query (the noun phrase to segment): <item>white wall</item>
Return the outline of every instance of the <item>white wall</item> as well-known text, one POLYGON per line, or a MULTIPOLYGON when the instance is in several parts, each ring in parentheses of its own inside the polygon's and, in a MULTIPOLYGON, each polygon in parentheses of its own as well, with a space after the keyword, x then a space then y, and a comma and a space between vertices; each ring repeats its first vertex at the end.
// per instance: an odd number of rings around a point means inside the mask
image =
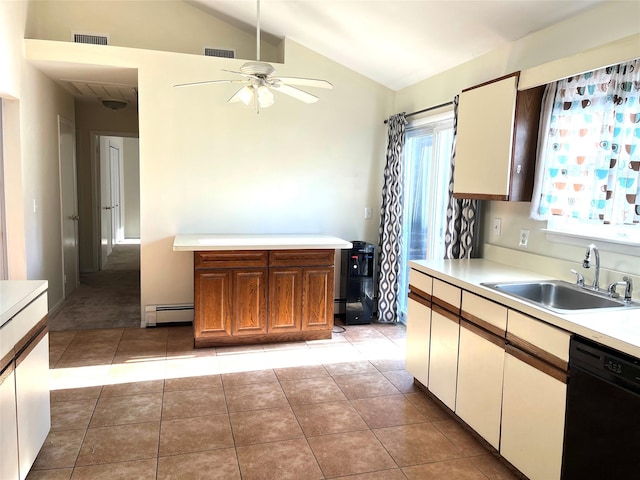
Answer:
MULTIPOLYGON (((237 28, 181 0, 163 0, 159 1, 137 0, 102 0, 80 1, 58 0, 33 1, 35 5, 36 28, 31 38, 62 41, 71 41, 72 33, 88 33, 109 35, 110 45, 202 55, 205 47, 236 49, 236 58, 256 59, 256 46, 255 25, 247 31, 237 28)), ((282 61, 280 42, 269 43, 266 36, 261 37, 261 58, 266 61, 282 61)))
POLYGON ((335 85, 335 90, 315 92, 321 97, 318 103, 309 105, 278 95, 275 105, 257 114, 242 105, 227 105, 226 101, 236 89, 235 85, 215 85, 176 89, 172 85, 200 78, 217 78, 221 68, 236 69, 242 61, 114 47, 104 47, 29 39, 25 44, 27 58, 36 60, 69 61, 138 69, 139 101, 142 304, 190 302, 193 297, 192 254, 172 252, 173 237, 179 233, 322 233, 377 243, 378 219, 364 220, 365 206, 379 210, 386 135, 382 121, 391 111, 393 92, 293 42, 286 42, 286 65, 275 65, 282 75, 325 78, 335 85))
MULTIPOLYGON (((396 95, 395 110, 411 112, 428 106, 447 102, 463 89, 521 69, 521 85, 528 87, 550 82, 569 75, 640 56, 640 2, 608 2, 583 14, 526 37, 510 45, 400 91, 396 95), (615 28, 606 27, 614 24, 615 28)), ((566 260, 580 271, 584 248, 549 242, 540 229, 546 227, 546 222, 536 222, 529 219, 530 202, 482 202, 481 230, 484 240, 484 251, 531 269, 547 269, 556 260, 566 260), (518 247, 520 228, 530 229, 529 248, 525 252, 518 247), (501 218, 502 230, 500 237, 491 234, 492 218, 501 218)), ((603 267, 610 270, 611 279, 618 279, 622 273, 640 274, 640 264, 637 257, 606 252, 601 255, 603 267)), ((563 263, 562 269, 555 273, 572 280, 572 275, 563 263)))
POLYGON ((124 212, 124 235, 126 239, 140 239, 140 198, 139 143, 137 138, 123 138, 123 180, 124 212))
POLYGON ((0 2, 0 83, 0 95, 7 99, 5 111, 5 169, 8 245, 9 279, 44 279, 49 281, 49 308, 56 306, 62 299, 62 257, 57 115, 74 122, 73 98, 43 74, 24 61, 22 54, 25 31, 29 29, 28 20, 29 5, 25 2, 0 2), (37 212, 34 214, 34 200, 37 212))

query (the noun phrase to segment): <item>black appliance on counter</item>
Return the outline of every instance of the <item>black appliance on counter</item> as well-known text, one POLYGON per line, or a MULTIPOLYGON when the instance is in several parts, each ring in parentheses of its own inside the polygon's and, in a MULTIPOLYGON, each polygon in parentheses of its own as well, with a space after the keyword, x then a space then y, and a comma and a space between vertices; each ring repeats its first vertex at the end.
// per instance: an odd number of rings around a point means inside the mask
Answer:
POLYGON ((342 250, 341 279, 341 295, 346 299, 345 310, 345 324, 349 325, 356 324, 366 324, 371 323, 375 309, 375 245, 362 241, 352 241, 353 248, 342 250))
POLYGON ((562 480, 640 479, 640 360, 631 356, 575 335, 570 344, 570 374, 567 390, 567 405, 562 473, 562 480))

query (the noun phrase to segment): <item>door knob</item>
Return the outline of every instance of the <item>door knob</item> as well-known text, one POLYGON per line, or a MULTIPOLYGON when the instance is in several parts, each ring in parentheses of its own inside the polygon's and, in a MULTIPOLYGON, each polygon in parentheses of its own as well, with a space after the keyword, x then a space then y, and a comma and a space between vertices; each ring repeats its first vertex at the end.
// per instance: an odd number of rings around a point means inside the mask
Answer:
POLYGON ((103 207, 104 210, 110 210, 113 208, 109 206, 107 207, 103 207))

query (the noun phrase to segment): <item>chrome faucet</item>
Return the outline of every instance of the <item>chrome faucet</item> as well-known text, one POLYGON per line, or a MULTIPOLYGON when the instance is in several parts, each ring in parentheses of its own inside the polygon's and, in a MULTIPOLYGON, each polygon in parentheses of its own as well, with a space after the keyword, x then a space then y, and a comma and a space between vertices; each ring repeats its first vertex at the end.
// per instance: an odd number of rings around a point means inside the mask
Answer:
POLYGON ((599 289, 600 260, 598 248, 595 244, 590 244, 587 248, 585 257, 583 261, 583 267, 587 269, 591 267, 592 257, 594 257, 595 261, 595 270, 593 284, 592 288, 595 290, 599 289))
POLYGON ((615 282, 611 283, 608 288, 609 295, 613 298, 618 298, 620 295, 616 291, 616 286, 622 286, 625 288, 624 297, 625 302, 631 302, 631 297, 633 286, 632 280, 629 276, 624 276, 623 281, 615 282))

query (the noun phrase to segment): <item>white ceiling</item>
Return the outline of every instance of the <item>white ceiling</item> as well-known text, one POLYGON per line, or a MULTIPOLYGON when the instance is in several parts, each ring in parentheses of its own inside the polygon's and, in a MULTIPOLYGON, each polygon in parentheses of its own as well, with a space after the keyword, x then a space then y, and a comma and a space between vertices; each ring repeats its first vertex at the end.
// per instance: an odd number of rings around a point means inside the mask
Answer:
MULTIPOLYGON (((288 38, 392 89, 397 90, 449 69, 525 36, 583 12, 605 0, 367 0, 261 0, 260 24, 262 33, 288 38)), ((192 4, 255 32, 257 0, 188 0, 192 4)))

